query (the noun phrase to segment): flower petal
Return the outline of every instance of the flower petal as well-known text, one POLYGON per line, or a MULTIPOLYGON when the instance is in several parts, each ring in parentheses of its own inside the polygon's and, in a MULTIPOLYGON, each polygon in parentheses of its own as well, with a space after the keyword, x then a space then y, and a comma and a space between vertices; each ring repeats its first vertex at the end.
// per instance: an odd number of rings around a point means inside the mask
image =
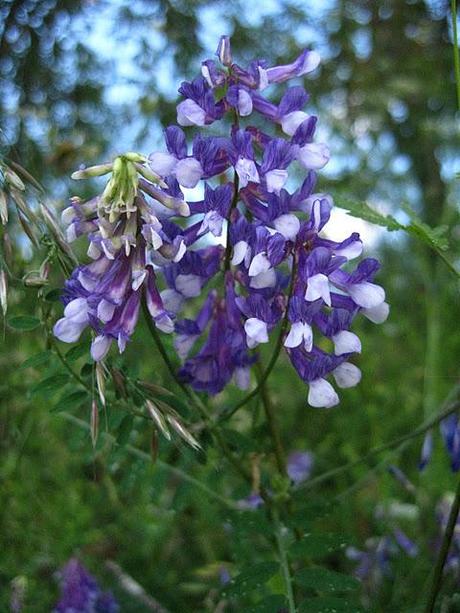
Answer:
POLYGON ((326 380, 322 378, 309 382, 308 402, 310 406, 317 408, 329 408, 338 404, 339 400, 338 396, 331 384, 326 380))

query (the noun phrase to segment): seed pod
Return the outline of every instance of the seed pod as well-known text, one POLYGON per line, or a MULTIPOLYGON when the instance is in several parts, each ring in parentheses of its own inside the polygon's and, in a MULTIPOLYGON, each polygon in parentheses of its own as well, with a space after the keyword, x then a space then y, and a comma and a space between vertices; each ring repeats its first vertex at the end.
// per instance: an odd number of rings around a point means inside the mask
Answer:
POLYGON ((146 402, 146 406, 152 419, 167 440, 171 440, 171 436, 166 423, 161 413, 156 405, 151 401, 147 399, 146 402))
POLYGON ((201 450, 201 446, 197 440, 193 436, 183 425, 177 418, 172 415, 167 415, 166 418, 168 422, 171 426, 179 435, 185 441, 193 448, 197 450, 201 450))
POLYGON ((140 380, 136 382, 143 387, 145 389, 155 394, 161 394, 165 395, 174 396, 174 393, 167 389, 162 386, 152 383, 148 381, 140 380))
POLYGON ((7 197, 5 192, 1 189, 0 190, 0 219, 3 225, 6 225, 8 221, 8 214, 7 197))
POLYGON ((3 255, 6 263, 9 264, 11 263, 13 255, 13 247, 12 242, 10 236, 6 230, 5 230, 3 234, 3 255))
POLYGON ((48 284, 47 278, 43 277, 39 274, 32 272, 23 277, 23 282, 25 286, 30 287, 42 287, 48 284))
POLYGON ((7 310, 7 299, 8 283, 6 271, 3 269, 0 270, 0 302, 4 317, 6 316, 7 310))
POLYGON ((17 189, 21 191, 25 191, 25 185, 15 172, 10 169, 7 166, 4 174, 5 176, 5 181, 12 187, 17 189))
POLYGON ((24 232, 27 236, 34 246, 38 247, 39 246, 39 242, 36 236, 32 227, 29 223, 27 219, 18 211, 18 218, 22 228, 24 232))
POLYGON ((16 206, 25 216, 31 223, 37 224, 38 220, 34 212, 30 208, 27 204, 22 195, 19 191, 15 190, 11 190, 10 194, 16 205, 16 206))
POLYGON ((27 181, 32 185, 38 190, 43 192, 44 190, 40 184, 28 171, 14 161, 10 161, 9 163, 12 168, 18 173, 27 181))
POLYGON ((101 362, 96 362, 96 379, 99 397, 103 406, 106 406, 105 391, 105 381, 103 369, 103 366, 101 362))
POLYGON ((155 463, 158 457, 159 446, 159 442, 157 432, 153 427, 150 442, 150 448, 152 460, 153 463, 155 463))
POLYGON ((125 382, 125 378, 121 371, 116 368, 111 368, 111 374, 113 383, 115 388, 119 395, 123 398, 127 398, 127 395, 125 382))
POLYGON ((94 398, 92 401, 90 423, 91 439, 93 447, 95 447, 97 442, 99 425, 99 412, 96 400, 94 398))

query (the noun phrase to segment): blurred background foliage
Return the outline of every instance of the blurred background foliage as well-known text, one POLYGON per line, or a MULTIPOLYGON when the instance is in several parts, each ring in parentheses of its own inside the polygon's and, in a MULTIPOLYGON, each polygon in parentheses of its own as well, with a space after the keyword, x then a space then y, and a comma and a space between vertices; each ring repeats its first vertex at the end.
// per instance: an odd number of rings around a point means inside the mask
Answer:
MULTIPOLYGON (((161 144, 161 127, 175 121, 176 90, 181 80, 195 75, 203 58, 211 56, 221 33, 231 34, 234 55, 241 64, 254 56, 285 64, 307 45, 319 50, 324 60, 316 78, 307 81, 313 111, 320 116, 320 133, 332 145, 333 161, 321 176, 318 189, 355 200, 366 200, 379 210, 406 222, 405 202, 430 226, 448 225, 449 259, 460 265, 459 189, 454 180, 460 166, 449 6, 445 0, 335 0, 315 1, 271 0, 263 3, 204 1, 5 0, 0 5, 0 142, 2 155, 22 164, 41 182, 58 208, 75 189, 68 176, 80 164, 99 163, 126 149, 149 153, 161 144)), ((5 326, 1 355, 0 472, 0 610, 8 610, 12 580, 26 577, 25 611, 48 611, 57 600, 56 570, 72 555, 79 555, 105 586, 112 588, 125 611, 153 610, 124 590, 105 562, 112 559, 170 611, 242 610, 222 602, 219 579, 224 569, 232 574, 235 564, 252 563, 256 554, 249 534, 246 548, 239 545, 234 526, 217 501, 145 456, 132 455, 129 444, 149 453, 152 431, 147 422, 109 407, 108 424, 120 446, 102 438, 94 452, 87 431, 62 418, 63 409, 88 423, 90 402, 82 396, 68 403, 73 387, 63 379, 61 389, 41 389, 36 383, 63 370, 45 351, 47 347, 39 330, 20 334, 5 326), (23 361, 39 352, 43 357, 27 368, 23 361)), ((283 358, 268 381, 270 394, 277 411, 286 448, 313 451, 315 459, 314 475, 356 459, 374 446, 413 429, 436 410, 459 377, 458 281, 434 256, 411 239, 355 221, 369 243, 368 255, 377 253, 383 264, 378 281, 386 288, 392 309, 389 321, 380 328, 361 322, 363 384, 343 394, 340 407, 329 412, 306 408, 306 390, 283 358)), ((421 439, 387 459, 405 470, 416 486, 416 494, 407 493, 385 470, 370 471, 381 457, 306 492, 305 498, 334 500, 334 512, 322 521, 323 529, 347 533, 350 542, 361 549, 368 537, 384 535, 390 526, 374 512, 396 500, 418 506, 418 519, 401 521, 421 551, 415 559, 397 557, 393 564, 394 581, 388 581, 370 597, 371 611, 408 611, 420 598, 420 589, 433 562, 432 544, 437 531, 434 506, 456 483, 438 437, 433 460, 423 473, 417 471, 421 439)), ((251 493, 211 447, 204 457, 175 444, 160 442, 159 460, 177 466, 229 499, 237 500, 251 493)), ((257 456, 269 439, 255 401, 230 421, 228 435, 236 452, 257 460, 267 476, 272 469, 272 458, 257 456)), ((172 387, 168 374, 143 330, 139 330, 119 366, 129 374, 172 387)), ((13 219, 9 229, 13 240, 12 268, 18 278, 41 263, 20 238, 13 219)), ((16 283, 9 292, 9 314, 37 314, 36 290, 16 283)), ((353 566, 341 553, 329 557, 329 567, 350 572, 353 566)), ((234 402, 239 394, 233 387, 212 401, 216 409, 234 402)), ((335 222, 337 230, 350 230, 350 219, 338 212, 335 222)), ((62 277, 51 277, 49 290, 62 285, 62 277)), ((74 368, 85 369, 85 356, 75 359, 74 368)), ((452 595, 455 585, 446 581, 445 594, 452 595)), ((51 302, 52 316, 57 317, 60 306, 51 302)))

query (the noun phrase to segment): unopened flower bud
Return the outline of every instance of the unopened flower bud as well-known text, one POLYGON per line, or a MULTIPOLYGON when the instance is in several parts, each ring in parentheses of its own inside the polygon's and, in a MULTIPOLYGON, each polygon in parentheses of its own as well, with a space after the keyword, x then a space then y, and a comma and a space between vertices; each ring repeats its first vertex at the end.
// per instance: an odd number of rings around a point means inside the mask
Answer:
POLYGON ((86 168, 82 168, 72 173, 71 178, 75 180, 87 179, 93 177, 102 176, 112 171, 113 163, 107 163, 103 164, 97 165, 86 168))
POLYGON ((128 152, 123 155, 125 159, 131 162, 136 163, 144 163, 148 161, 148 159, 144 156, 136 152, 128 152))
POLYGON ((219 41, 218 47, 216 53, 221 63, 227 67, 231 66, 232 62, 232 57, 230 41, 230 36, 222 36, 219 41))
POLYGON ((167 184, 163 181, 159 175, 151 170, 147 167, 141 164, 137 163, 135 165, 137 172, 147 180, 158 185, 163 188, 167 188, 167 184))

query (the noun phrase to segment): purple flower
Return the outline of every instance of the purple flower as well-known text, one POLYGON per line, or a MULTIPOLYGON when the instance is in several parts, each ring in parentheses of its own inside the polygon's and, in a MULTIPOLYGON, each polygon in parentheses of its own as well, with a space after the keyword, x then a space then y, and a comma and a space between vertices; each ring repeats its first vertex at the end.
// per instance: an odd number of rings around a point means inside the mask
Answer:
MULTIPOLYGON (((75 342, 87 327, 95 332, 91 353, 96 360, 103 359, 114 340, 123 352, 137 325, 140 303, 144 299, 155 326, 163 332, 175 334, 175 347, 183 363, 179 376, 196 390, 216 394, 232 381, 244 389, 250 385, 250 367, 257 358, 256 346, 267 343, 275 326, 284 320, 282 343, 296 371, 308 387, 308 403, 314 407, 332 407, 340 401, 334 385, 344 389, 358 384, 362 374, 352 362, 353 354, 361 352, 361 341, 350 328, 361 313, 376 324, 385 321, 389 310, 383 289, 373 281, 380 265, 369 257, 354 267, 350 262, 361 255, 362 243, 357 232, 339 243, 322 236, 334 203, 330 195, 315 192, 316 174, 331 156, 327 144, 314 141, 317 117, 306 112, 309 96, 301 85, 287 88, 274 102, 266 94, 267 88, 310 73, 319 65, 318 53, 305 49, 292 64, 271 67, 264 59, 252 61, 244 68, 233 61, 229 37, 221 37, 216 58, 202 61, 200 76, 181 85, 177 116, 179 125, 205 127, 225 118, 232 126, 221 136, 196 133, 189 148, 185 132, 176 125, 165 128, 165 149, 148 157, 127 153, 102 170, 112 174, 102 194, 84 203, 74 198, 63 216, 70 238, 86 235, 92 262, 77 268, 65 285, 63 317, 55 324, 54 333, 65 342, 75 342), (304 171, 304 179, 297 189, 289 190, 291 164, 297 161, 304 171), (196 188, 196 198, 185 196, 182 188, 196 188), (331 341, 332 352, 324 351, 323 337, 331 341), (275 136, 272 131, 280 126, 286 137, 275 136), (253 114, 258 113, 259 126, 250 125, 253 114), (179 219, 193 215, 189 224, 179 219), (186 308, 187 319, 180 315, 186 308)), ((447 436, 449 453, 456 453, 458 435, 447 436)))
POLYGON ((313 456, 310 452, 292 451, 287 458, 287 473, 293 483, 297 485, 301 483, 309 478, 313 467, 313 456))
POLYGON ((110 592, 102 592, 96 580, 84 567, 77 559, 71 559, 60 572, 61 578, 61 594, 59 602, 53 610, 56 613, 73 613, 78 611, 80 613, 117 613, 120 608, 110 592))
MULTIPOLYGON (((440 422, 439 428, 444 444, 445 448, 450 459, 451 470, 456 473, 460 468, 460 424, 458 414, 451 414, 440 422)), ((429 430, 425 436, 424 442, 422 446, 421 455, 419 463, 419 470, 423 470, 430 461, 434 445, 433 434, 433 430, 429 430)))

